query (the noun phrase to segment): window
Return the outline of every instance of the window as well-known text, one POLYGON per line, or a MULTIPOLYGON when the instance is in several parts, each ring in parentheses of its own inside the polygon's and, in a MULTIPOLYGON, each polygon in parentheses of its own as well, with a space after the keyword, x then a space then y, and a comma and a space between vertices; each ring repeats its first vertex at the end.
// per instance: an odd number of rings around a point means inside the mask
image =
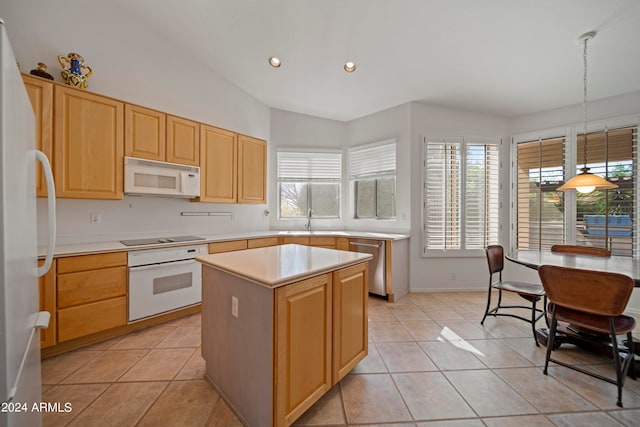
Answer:
POLYGON ((499 182, 499 141, 487 141, 469 138, 441 138, 425 137, 423 146, 424 176, 423 207, 423 254, 470 250, 483 250, 488 244, 498 244, 499 230, 500 187, 499 182))
POLYGON ((556 191, 557 186, 562 185, 564 177, 564 137, 525 142, 517 144, 517 182, 516 191, 517 215, 516 236, 518 249, 540 250, 544 249, 549 250, 553 244, 560 244, 564 242, 564 192, 556 191))
POLYGON ((354 147, 349 150, 350 167, 350 179, 353 183, 355 198, 355 219, 369 218, 380 219, 394 219, 396 212, 396 141, 392 140, 383 142, 354 147))
POLYGON ((516 245, 517 249, 547 250, 555 243, 574 243, 579 245, 609 248, 613 255, 634 255, 634 238, 636 195, 634 178, 637 168, 637 127, 593 132, 587 134, 587 157, 589 170, 617 184, 620 188, 583 194, 578 192, 559 192, 555 190, 570 176, 565 171, 574 170, 576 175, 584 165, 585 150, 583 135, 579 134, 570 139, 560 138, 517 143, 517 212, 516 245), (575 147, 575 162, 570 162, 565 154, 569 142, 575 147))
POLYGON ((342 152, 278 151, 277 156, 277 174, 279 193, 279 218, 305 218, 310 208, 314 218, 340 218, 340 195, 342 160, 342 152))

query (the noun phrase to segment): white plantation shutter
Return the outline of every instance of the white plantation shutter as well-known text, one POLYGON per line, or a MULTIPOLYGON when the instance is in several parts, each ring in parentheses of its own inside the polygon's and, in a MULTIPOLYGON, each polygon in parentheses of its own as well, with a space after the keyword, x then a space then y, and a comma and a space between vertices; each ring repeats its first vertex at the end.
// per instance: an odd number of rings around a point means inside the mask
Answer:
POLYGON ((497 244, 499 231, 499 190, 499 166, 498 145, 494 143, 486 143, 479 141, 466 144, 466 166, 465 171, 466 175, 465 186, 465 249, 483 249, 489 244, 497 244))
POLYGON ((396 174, 396 143, 394 139, 392 142, 370 144, 354 147, 349 150, 349 155, 350 161, 349 165, 350 169, 350 179, 360 179, 372 177, 377 177, 396 174))
POLYGON ((487 141, 458 137, 441 138, 425 137, 423 144, 424 176, 423 207, 423 253, 462 250, 482 249, 488 245, 498 243, 499 225, 499 141, 487 141))
POLYGON ((277 167, 278 181, 340 181, 342 169, 342 152, 336 152, 285 151, 278 151, 277 156, 277 167))

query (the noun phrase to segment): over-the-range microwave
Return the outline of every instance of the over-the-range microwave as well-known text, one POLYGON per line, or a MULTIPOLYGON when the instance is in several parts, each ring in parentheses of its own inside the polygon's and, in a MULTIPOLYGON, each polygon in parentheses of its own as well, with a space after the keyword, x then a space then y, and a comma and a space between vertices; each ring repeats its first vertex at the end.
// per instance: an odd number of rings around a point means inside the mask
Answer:
POLYGON ((200 196, 200 168, 195 166, 191 166, 130 157, 125 157, 124 170, 124 190, 125 194, 137 195, 153 195, 174 197, 193 198, 200 196))

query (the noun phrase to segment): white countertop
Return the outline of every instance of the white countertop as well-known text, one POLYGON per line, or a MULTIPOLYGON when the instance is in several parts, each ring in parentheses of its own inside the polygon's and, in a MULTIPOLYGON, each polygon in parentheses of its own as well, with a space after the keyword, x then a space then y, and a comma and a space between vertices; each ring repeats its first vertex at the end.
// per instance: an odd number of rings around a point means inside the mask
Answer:
POLYGON ((283 245, 206 255, 196 257, 196 259, 205 265, 234 275, 271 288, 282 286, 307 278, 372 259, 372 255, 362 253, 328 249, 292 244, 283 245))
MULTIPOLYGON (((270 237, 295 236, 323 236, 377 239, 388 240, 401 240, 410 238, 409 234, 382 233, 358 231, 338 231, 322 230, 309 232, 305 231, 289 231, 269 230, 267 231, 258 231, 220 235, 208 235, 205 233, 194 233, 190 232, 187 234, 195 234, 205 239, 196 241, 149 245, 127 246, 123 245, 120 241, 110 241, 79 243, 59 245, 55 246, 54 256, 59 257, 91 254, 112 252, 131 251, 176 246, 194 245, 225 241, 247 239, 270 237)), ((46 254, 46 247, 38 247, 38 256, 43 258, 46 254)), ((156 237, 164 237, 157 234, 153 236, 136 236, 133 238, 156 237)))

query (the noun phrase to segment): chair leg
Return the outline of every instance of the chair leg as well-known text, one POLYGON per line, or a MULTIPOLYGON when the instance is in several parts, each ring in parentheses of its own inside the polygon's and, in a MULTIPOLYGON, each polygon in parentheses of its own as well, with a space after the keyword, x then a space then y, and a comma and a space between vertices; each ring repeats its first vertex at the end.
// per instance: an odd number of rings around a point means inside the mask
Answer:
POLYGON ((552 312, 552 316, 550 328, 548 333, 547 342, 547 347, 546 351, 545 364, 543 372, 546 376, 548 373, 548 366, 552 349, 554 345, 557 323, 556 317, 555 306, 552 312))
POLYGON ((629 332, 627 334, 627 346, 629 350, 630 363, 630 367, 626 369, 631 369, 631 375, 632 379, 636 380, 637 378, 636 368, 635 353, 635 346, 633 341, 632 334, 633 333, 629 332))
POLYGON ((488 294, 487 304, 483 318, 481 322, 481 324, 482 326, 486 318, 490 308, 491 298, 492 288, 490 283, 489 287, 488 294))
POLYGON ((616 337, 614 325, 612 317, 609 317, 610 331, 614 361, 616 372, 617 397, 617 401, 616 403, 618 407, 624 407, 621 400, 623 379, 622 377, 623 371, 620 361, 619 355, 617 338, 616 337))
POLYGON ((538 341, 536 337, 536 331, 535 327, 536 319, 536 305, 537 299, 533 297, 532 306, 532 316, 531 320, 532 330, 534 340, 537 347, 539 347, 539 345, 538 341))

